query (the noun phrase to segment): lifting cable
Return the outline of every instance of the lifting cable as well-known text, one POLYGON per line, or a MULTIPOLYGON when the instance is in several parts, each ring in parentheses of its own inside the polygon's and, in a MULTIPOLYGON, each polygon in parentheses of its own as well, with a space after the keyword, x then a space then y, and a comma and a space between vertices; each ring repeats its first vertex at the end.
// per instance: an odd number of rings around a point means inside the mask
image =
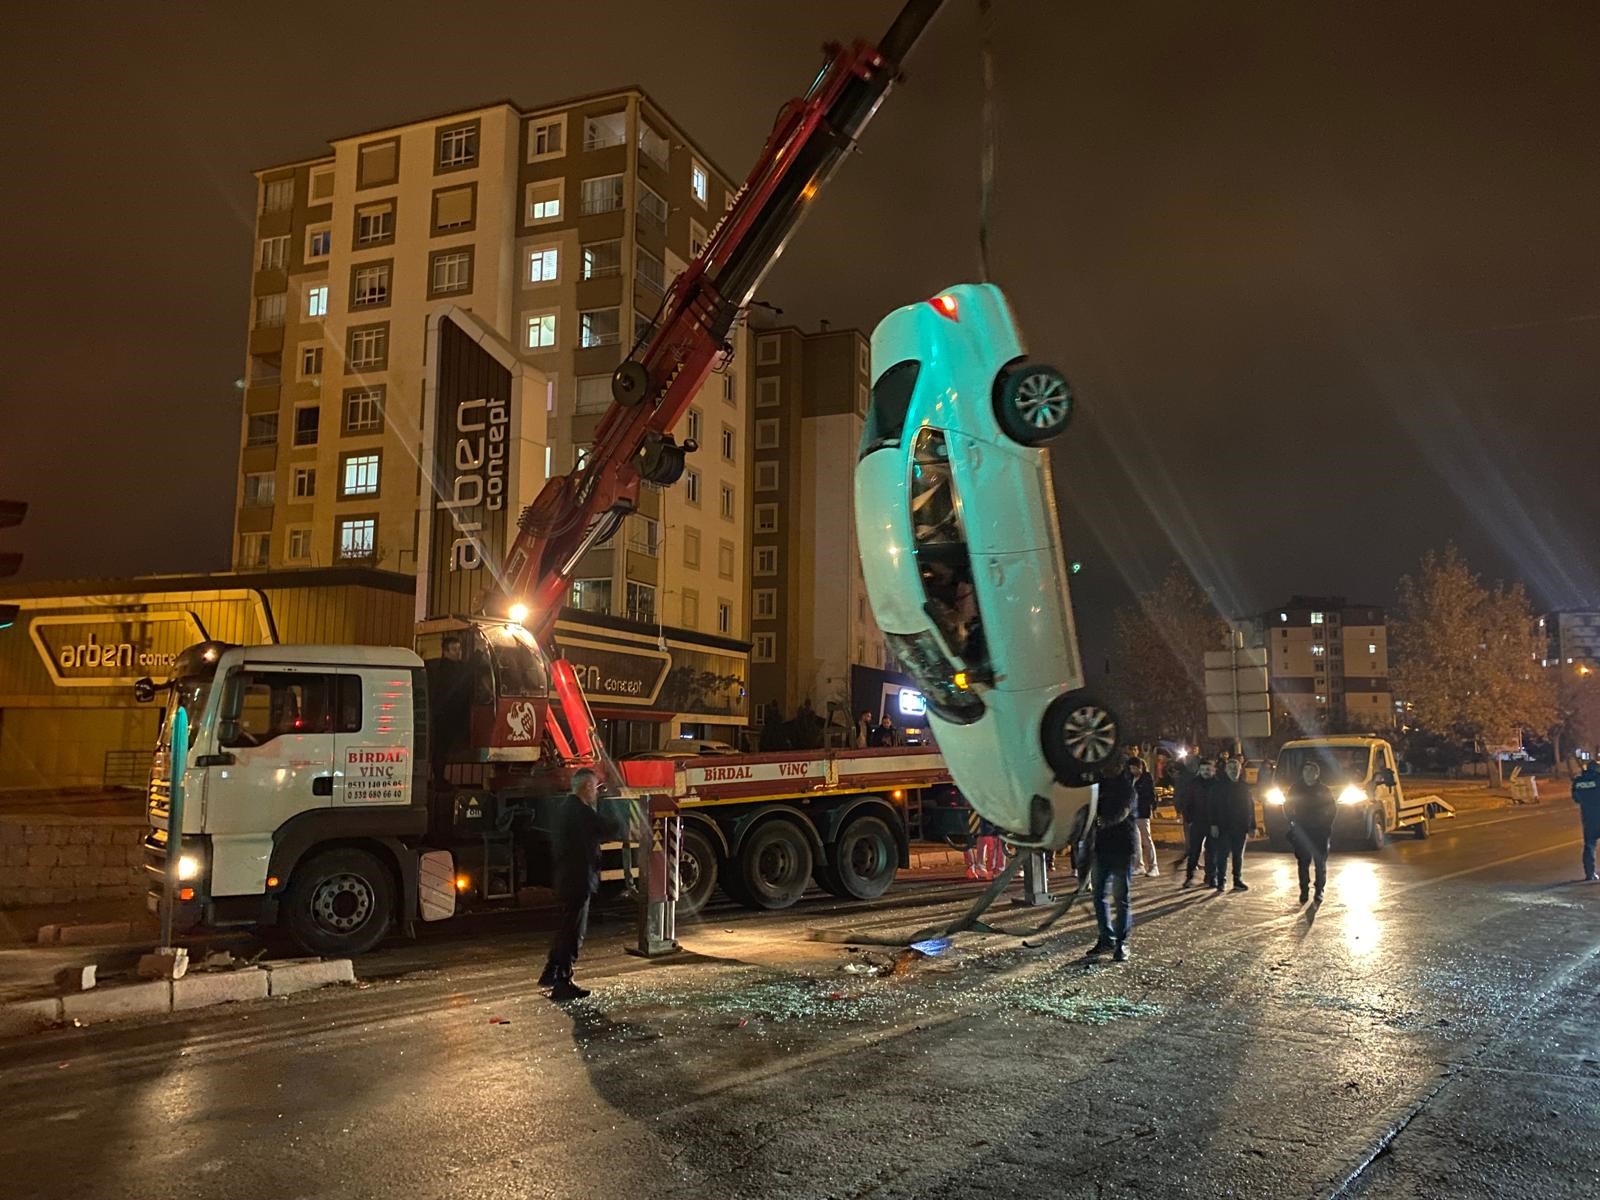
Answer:
POLYGON ((996 169, 997 141, 993 40, 993 21, 990 0, 978 0, 981 34, 981 62, 984 93, 982 106, 980 168, 980 208, 978 232, 978 255, 981 282, 991 283, 988 244, 992 196, 996 169))

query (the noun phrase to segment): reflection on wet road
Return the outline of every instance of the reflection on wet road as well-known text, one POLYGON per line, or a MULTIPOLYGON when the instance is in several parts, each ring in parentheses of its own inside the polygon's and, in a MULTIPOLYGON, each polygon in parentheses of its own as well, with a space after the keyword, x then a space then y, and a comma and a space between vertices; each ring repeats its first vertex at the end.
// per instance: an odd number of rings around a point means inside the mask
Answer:
POLYGON ((1037 942, 994 936, 963 938, 946 955, 917 959, 805 940, 812 927, 910 931, 961 909, 972 885, 913 883, 870 905, 815 901, 779 915, 715 911, 681 931, 690 955, 670 966, 629 960, 614 938, 584 952, 594 998, 562 1011, 533 988, 543 935, 511 932, 390 949, 366 964, 366 989, 127 1029, 64 1031, 0 1050, 8 1119, 0 1147, 30 1196, 53 1197, 663 1196, 667 1197, 1290 1196, 1596 1195, 1600 1047, 1591 999, 1600 985, 1600 889, 1577 884, 1576 823, 1565 806, 1481 813, 1379 853, 1334 853, 1325 903, 1301 908, 1292 858, 1252 850, 1245 894, 1181 891, 1171 876, 1136 881, 1133 961, 1085 965, 1089 923, 1076 913, 1037 942))

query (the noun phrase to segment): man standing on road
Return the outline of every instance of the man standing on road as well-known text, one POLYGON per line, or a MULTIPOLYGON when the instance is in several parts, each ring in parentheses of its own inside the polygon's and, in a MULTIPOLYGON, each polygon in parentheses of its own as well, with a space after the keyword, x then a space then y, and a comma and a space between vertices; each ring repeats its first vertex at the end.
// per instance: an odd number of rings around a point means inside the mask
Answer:
POLYGON ((433 779, 437 783, 445 782, 445 768, 452 754, 466 746, 469 740, 472 670, 464 658, 464 649, 460 636, 448 633, 442 640, 440 657, 428 660, 425 665, 430 711, 432 716, 430 754, 433 779))
POLYGON ((1600 771, 1594 759, 1590 759, 1574 780, 1571 789, 1573 799, 1579 808, 1582 821, 1582 832, 1583 842, 1582 861, 1586 882, 1600 882, 1596 861, 1596 847, 1600 840, 1600 771))
POLYGON ((1231 757, 1225 762, 1222 776, 1214 784, 1212 811, 1213 827, 1212 836, 1215 847, 1213 887, 1218 891, 1223 890, 1228 864, 1231 857, 1233 891, 1240 892, 1249 890, 1242 878, 1242 858, 1248 838, 1255 828, 1255 814, 1252 790, 1242 777, 1242 761, 1231 757))
POLYGON ((1085 957, 1095 958, 1109 950, 1115 962, 1125 962, 1129 956, 1126 945, 1131 928, 1131 911, 1129 896, 1136 838, 1133 815, 1134 791, 1131 780, 1125 772, 1100 782, 1095 828, 1089 835, 1092 840, 1091 890, 1099 937, 1085 957), (1105 896, 1110 890, 1114 911, 1109 913, 1105 896))
POLYGON ((1210 793, 1215 784, 1213 763, 1208 759, 1201 759, 1196 774, 1188 776, 1179 783, 1176 801, 1184 825, 1186 848, 1184 889, 1193 887, 1195 872, 1203 854, 1209 855, 1210 793))
POLYGON ((1321 765, 1313 759, 1306 762, 1301 771, 1301 778, 1292 785, 1286 799, 1285 812, 1289 823, 1288 836, 1297 858, 1300 887, 1299 902, 1305 905, 1310 894, 1311 866, 1315 863, 1315 901, 1320 904, 1325 890, 1327 862, 1336 810, 1336 801, 1330 788, 1321 781, 1321 765))
POLYGON ((573 792, 556 802, 551 833, 551 885, 558 904, 558 923, 538 986, 552 986, 551 999, 560 1002, 587 997, 591 993, 573 982, 573 969, 586 933, 588 913, 592 895, 598 890, 601 846, 605 838, 605 822, 598 811, 599 776, 593 769, 581 768, 572 777, 573 792))
POLYGON ((1126 769, 1134 790, 1134 816, 1136 835, 1136 854, 1135 872, 1149 877, 1158 876, 1160 872, 1151 830, 1151 822, 1155 806, 1154 786, 1141 758, 1136 755, 1129 758, 1126 769))

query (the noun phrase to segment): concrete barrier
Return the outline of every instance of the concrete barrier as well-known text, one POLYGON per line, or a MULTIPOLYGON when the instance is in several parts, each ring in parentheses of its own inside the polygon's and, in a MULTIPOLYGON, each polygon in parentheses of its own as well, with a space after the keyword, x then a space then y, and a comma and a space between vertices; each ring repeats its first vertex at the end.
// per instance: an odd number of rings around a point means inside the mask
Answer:
POLYGON ((200 973, 186 976, 173 982, 172 1011, 184 1011, 217 1004, 263 999, 269 995, 269 973, 253 967, 237 970, 200 973))

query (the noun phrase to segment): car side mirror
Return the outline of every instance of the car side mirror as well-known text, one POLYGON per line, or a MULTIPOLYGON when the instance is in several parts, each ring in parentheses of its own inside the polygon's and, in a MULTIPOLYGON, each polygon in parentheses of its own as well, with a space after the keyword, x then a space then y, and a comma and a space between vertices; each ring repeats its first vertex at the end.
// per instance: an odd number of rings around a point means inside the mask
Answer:
POLYGON ((138 703, 149 703, 155 699, 157 692, 157 686, 153 680, 147 676, 136 681, 133 686, 134 695, 138 703))

